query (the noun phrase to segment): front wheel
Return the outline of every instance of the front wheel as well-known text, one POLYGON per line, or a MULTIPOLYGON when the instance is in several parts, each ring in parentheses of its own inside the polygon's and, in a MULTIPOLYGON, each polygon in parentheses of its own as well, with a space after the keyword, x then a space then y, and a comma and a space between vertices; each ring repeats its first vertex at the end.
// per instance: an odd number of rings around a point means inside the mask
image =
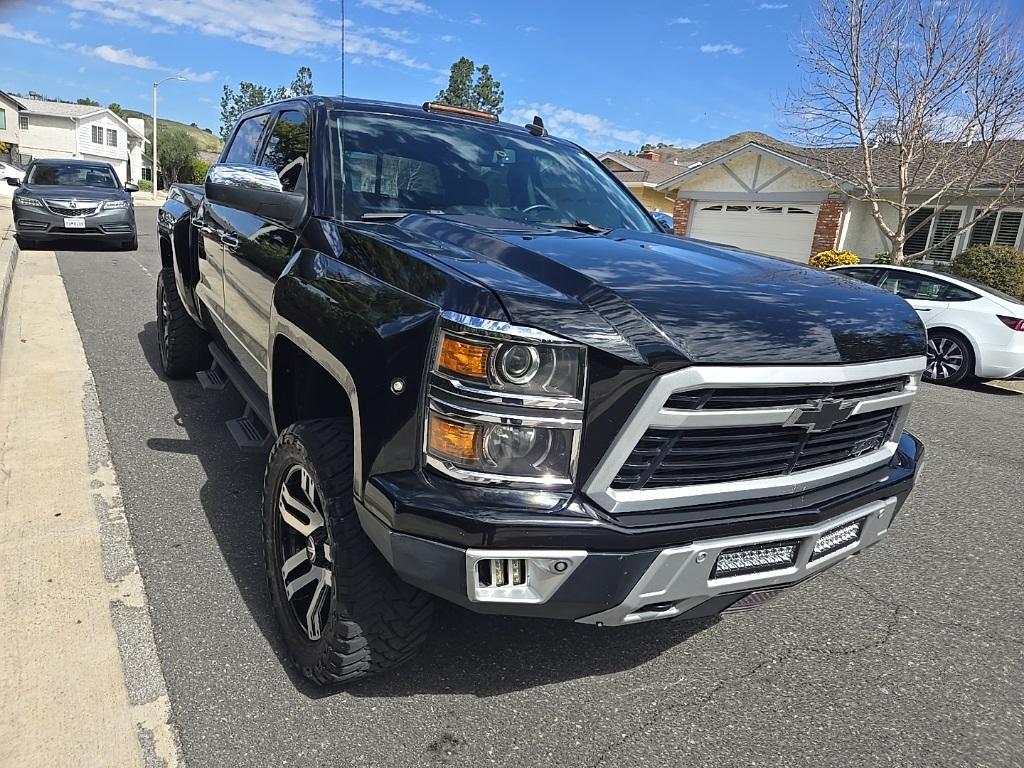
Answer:
POLYGON ((189 317, 178 292, 173 268, 163 268, 157 277, 157 326, 159 350, 162 367, 166 376, 173 379, 188 377, 210 366, 209 340, 203 330, 189 317))
POLYGON ((362 530, 355 508, 352 490, 353 444, 350 421, 339 419, 323 419, 292 424, 280 434, 270 455, 264 483, 263 514, 264 553, 272 602, 291 661, 304 676, 327 687, 346 684, 390 669, 410 659, 427 636, 433 613, 433 597, 401 581, 362 530))
POLYGON ((958 335, 943 331, 929 332, 927 347, 927 364, 923 376, 924 380, 935 384, 952 385, 959 383, 973 371, 973 353, 969 343, 958 335))

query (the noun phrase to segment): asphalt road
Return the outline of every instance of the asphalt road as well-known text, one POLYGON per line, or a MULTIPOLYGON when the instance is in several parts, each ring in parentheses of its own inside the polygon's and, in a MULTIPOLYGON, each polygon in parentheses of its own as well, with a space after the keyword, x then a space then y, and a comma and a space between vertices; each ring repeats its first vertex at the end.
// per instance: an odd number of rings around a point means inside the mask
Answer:
POLYGON ((404 766, 513 764, 523 766, 1024 766, 1024 423, 1024 395, 982 385, 967 390, 924 387, 910 424, 929 446, 923 477, 887 541, 755 612, 699 625, 656 624, 612 630, 545 621, 480 617, 454 608, 442 610, 431 640, 417 661, 388 677, 326 697, 288 673, 282 657, 264 582, 258 519, 263 457, 237 453, 223 423, 242 408, 234 394, 203 392, 197 382, 165 382, 156 371, 155 280, 158 269, 154 208, 139 208, 142 250, 137 253, 60 252, 59 262, 97 387, 138 557, 149 595, 155 636, 188 766, 404 766))

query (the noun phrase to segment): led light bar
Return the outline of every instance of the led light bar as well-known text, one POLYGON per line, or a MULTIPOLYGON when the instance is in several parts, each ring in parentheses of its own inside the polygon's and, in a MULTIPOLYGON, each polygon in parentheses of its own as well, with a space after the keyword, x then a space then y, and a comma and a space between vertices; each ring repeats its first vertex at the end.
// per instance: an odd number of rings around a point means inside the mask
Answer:
POLYGON ((855 543, 859 540, 864 521, 863 518, 835 528, 822 534, 815 543, 810 560, 814 560, 845 548, 855 543))
POLYGON ((711 578, 722 578, 783 569, 794 565, 800 542, 792 541, 790 542, 773 542, 761 545, 729 549, 721 552, 711 574, 711 578))

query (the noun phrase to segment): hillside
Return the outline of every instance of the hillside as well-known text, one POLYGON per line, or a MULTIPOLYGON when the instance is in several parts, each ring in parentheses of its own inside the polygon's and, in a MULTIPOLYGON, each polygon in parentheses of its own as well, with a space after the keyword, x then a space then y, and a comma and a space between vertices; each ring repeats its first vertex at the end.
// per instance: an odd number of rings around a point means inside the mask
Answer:
POLYGON ((668 145, 644 145, 642 149, 650 149, 658 153, 663 162, 670 162, 677 161, 681 163, 706 162, 727 152, 751 142, 755 142, 770 148, 786 151, 794 149, 793 145, 760 132, 750 131, 744 131, 719 140, 708 142, 692 148, 681 148, 668 145))
MULTIPOLYGON (((159 120, 162 128, 172 127, 183 130, 190 135, 199 143, 201 151, 219 153, 222 147, 222 142, 218 135, 209 133, 203 129, 159 116, 159 120)), ((152 119, 150 115, 139 111, 124 109, 125 116, 144 119, 146 139, 152 140, 152 119)))

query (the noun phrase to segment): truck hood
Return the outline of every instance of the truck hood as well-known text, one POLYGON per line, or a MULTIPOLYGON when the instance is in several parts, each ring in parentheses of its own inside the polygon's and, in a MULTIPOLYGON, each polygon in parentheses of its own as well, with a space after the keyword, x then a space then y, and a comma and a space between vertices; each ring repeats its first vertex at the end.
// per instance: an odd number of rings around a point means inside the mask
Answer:
POLYGON ((541 228, 496 229, 495 220, 418 216, 408 216, 390 229, 402 232, 397 238, 442 260, 496 292, 514 323, 537 327, 639 363, 650 364, 668 357, 703 364, 843 364, 925 354, 925 331, 917 315, 904 300, 856 280, 774 259, 686 238, 618 229, 599 235, 541 228))

